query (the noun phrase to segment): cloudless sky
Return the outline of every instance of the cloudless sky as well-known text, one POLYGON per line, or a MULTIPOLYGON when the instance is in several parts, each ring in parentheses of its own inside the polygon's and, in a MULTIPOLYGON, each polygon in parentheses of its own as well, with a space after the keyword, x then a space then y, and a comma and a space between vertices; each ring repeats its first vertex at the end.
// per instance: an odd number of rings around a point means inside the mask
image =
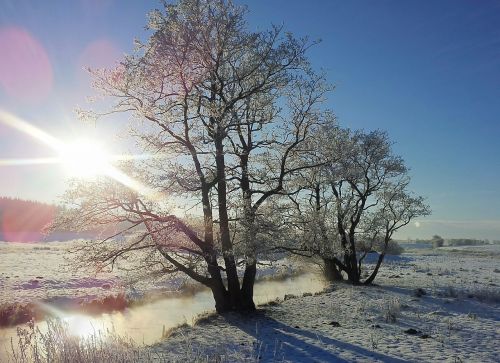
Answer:
MULTIPOLYGON (((343 127, 387 130, 395 143, 394 147, 411 168, 413 191, 427 197, 434 215, 420 220, 420 227, 410 226, 399 234, 398 238, 415 237, 426 238, 438 233, 444 237, 470 237, 500 239, 500 1, 469 1, 451 0, 429 1, 347 1, 237 0, 238 4, 248 4, 250 29, 266 30, 271 23, 280 24, 296 35, 323 40, 308 53, 313 67, 326 70, 329 79, 336 87, 329 102, 343 127)), ((77 105, 85 105, 85 97, 93 94, 83 66, 109 66, 123 54, 131 52, 134 37, 146 38, 146 12, 161 5, 155 1, 82 0, 76 1, 45 1, 3 0, 0 7, 0 109, 9 111, 62 138, 86 135, 120 143, 121 127, 116 124, 82 125, 72 112, 77 105), (37 73, 32 75, 25 70, 30 65, 8 59, 6 49, 13 53, 13 40, 26 41, 30 42, 30 49, 40 61, 32 65, 37 73)), ((56 165, 0 166, 0 195, 52 201, 64 191, 64 172, 56 165)), ((51 156, 51 151, 31 138, 0 124, 0 159, 51 156)))

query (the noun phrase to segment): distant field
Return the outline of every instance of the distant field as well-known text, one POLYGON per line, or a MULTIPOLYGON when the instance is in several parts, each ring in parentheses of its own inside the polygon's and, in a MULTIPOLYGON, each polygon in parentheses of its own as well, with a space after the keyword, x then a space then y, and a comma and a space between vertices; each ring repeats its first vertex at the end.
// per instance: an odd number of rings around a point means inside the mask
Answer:
POLYGON ((121 291, 123 288, 119 274, 104 274, 97 276, 92 276, 82 271, 76 271, 67 264, 66 257, 69 257, 68 250, 75 242, 25 243, 0 242, 0 285, 5 293, 0 296, 0 303, 21 303, 43 299, 71 299, 87 297, 92 298, 111 293, 121 291))
MULTIPOLYGON (((122 296, 128 302, 142 299, 147 296, 179 291, 187 284, 193 283, 187 277, 181 274, 177 275, 166 275, 151 281, 135 281, 135 277, 119 267, 115 268, 113 272, 95 274, 91 271, 77 270, 71 267, 71 259, 76 257, 69 252, 79 241, 63 242, 27 243, 0 242, 0 288, 2 292, 0 296, 0 307, 23 305, 40 301, 47 302, 63 307, 71 307, 83 303, 88 304, 110 296, 122 296)), ((268 266, 260 269, 257 277, 272 276, 284 276, 293 274, 298 267, 285 259, 274 266, 268 266)))
MULTIPOLYGON (((131 277, 124 271, 118 268, 112 273, 101 273, 97 275, 92 275, 85 271, 78 271, 72 268, 70 263, 71 255, 68 250, 75 245, 76 241, 67 242, 25 243, 0 242, 0 287, 3 292, 0 296, 0 304, 6 304, 32 302, 38 300, 57 300, 61 302, 65 300, 85 299, 89 300, 118 293, 141 294, 149 292, 178 290, 187 280, 183 275, 173 279, 168 276, 155 282, 147 281, 135 282, 133 290, 128 282, 131 277)), ((445 247, 433 250, 429 244, 423 243, 401 243, 407 252, 429 253, 434 254, 440 251, 457 251, 465 253, 475 253, 500 254, 500 245, 445 247)), ((264 268, 259 271, 259 275, 285 274, 291 273, 293 269, 288 262, 284 262, 275 267, 264 268)), ((390 264, 395 258, 388 255, 386 262, 390 264)), ((446 259, 442 258, 443 269, 448 263, 446 259)))

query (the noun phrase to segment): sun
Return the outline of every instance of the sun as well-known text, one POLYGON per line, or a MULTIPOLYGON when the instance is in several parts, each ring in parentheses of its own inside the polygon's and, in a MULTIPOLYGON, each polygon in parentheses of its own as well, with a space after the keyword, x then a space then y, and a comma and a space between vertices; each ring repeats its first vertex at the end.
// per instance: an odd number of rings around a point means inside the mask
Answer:
POLYGON ((107 174, 111 167, 110 163, 111 157, 109 153, 97 142, 92 140, 80 139, 66 144, 62 147, 59 153, 59 157, 67 172, 70 176, 80 178, 90 178, 107 174))

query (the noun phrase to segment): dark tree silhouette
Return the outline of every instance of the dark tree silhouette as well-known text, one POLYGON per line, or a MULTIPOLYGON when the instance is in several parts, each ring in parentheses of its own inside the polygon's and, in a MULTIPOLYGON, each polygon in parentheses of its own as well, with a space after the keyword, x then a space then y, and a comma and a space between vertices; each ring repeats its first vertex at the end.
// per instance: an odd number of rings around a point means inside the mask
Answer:
POLYGON ((154 157, 141 163, 125 163, 120 168, 143 187, 130 188, 110 179, 74 183, 66 195, 70 208, 59 223, 82 229, 103 225, 127 223, 101 242, 93 242, 81 249, 84 262, 103 268, 131 255, 142 256, 138 269, 150 268, 153 273, 181 272, 212 289, 217 312, 232 310, 254 310, 253 289, 259 252, 263 250, 264 239, 258 213, 273 197, 288 193, 283 185, 300 170, 316 165, 304 162, 300 155, 309 151, 303 147, 319 124, 331 121, 331 115, 320 108, 326 88, 322 77, 313 73, 304 55, 311 43, 293 37, 276 26, 265 32, 252 33, 247 30, 244 18, 246 10, 223 0, 184 0, 150 14, 148 28, 152 33, 147 43, 138 45, 135 54, 126 57, 114 70, 91 70, 96 88, 115 103, 111 110, 81 112, 82 117, 98 117, 111 113, 129 113, 141 125, 132 132, 145 153, 154 157), (202 217, 187 219, 180 213, 172 213, 168 200, 191 206, 202 217), (125 243, 115 243, 112 237, 127 236, 125 243), (243 267, 242 282, 238 276, 238 265, 243 267))

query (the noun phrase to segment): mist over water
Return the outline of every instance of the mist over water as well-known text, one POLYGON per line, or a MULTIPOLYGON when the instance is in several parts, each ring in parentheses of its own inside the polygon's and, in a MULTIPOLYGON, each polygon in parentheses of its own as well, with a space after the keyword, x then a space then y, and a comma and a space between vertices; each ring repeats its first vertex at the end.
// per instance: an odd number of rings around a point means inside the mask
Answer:
MULTIPOLYGON (((197 316, 205 312, 214 311, 214 301, 210 290, 204 289, 191 295, 171 296, 147 303, 131 307, 123 311, 97 316, 89 316, 81 314, 63 314, 62 318, 68 325, 73 334, 83 336, 91 335, 100 331, 114 330, 116 334, 129 337, 139 344, 153 344, 161 339, 163 332, 185 323, 192 325, 197 316)), ((285 294, 301 295, 305 293, 314 293, 323 290, 327 284, 318 273, 309 272, 303 274, 283 279, 265 280, 257 282, 254 289, 254 300, 257 305, 265 303, 279 298, 283 298, 285 294)), ((16 327, 0 329, 0 357, 4 354, 10 343, 11 338, 16 338, 16 327)), ((37 324, 42 331, 47 327, 43 321, 37 324)))

